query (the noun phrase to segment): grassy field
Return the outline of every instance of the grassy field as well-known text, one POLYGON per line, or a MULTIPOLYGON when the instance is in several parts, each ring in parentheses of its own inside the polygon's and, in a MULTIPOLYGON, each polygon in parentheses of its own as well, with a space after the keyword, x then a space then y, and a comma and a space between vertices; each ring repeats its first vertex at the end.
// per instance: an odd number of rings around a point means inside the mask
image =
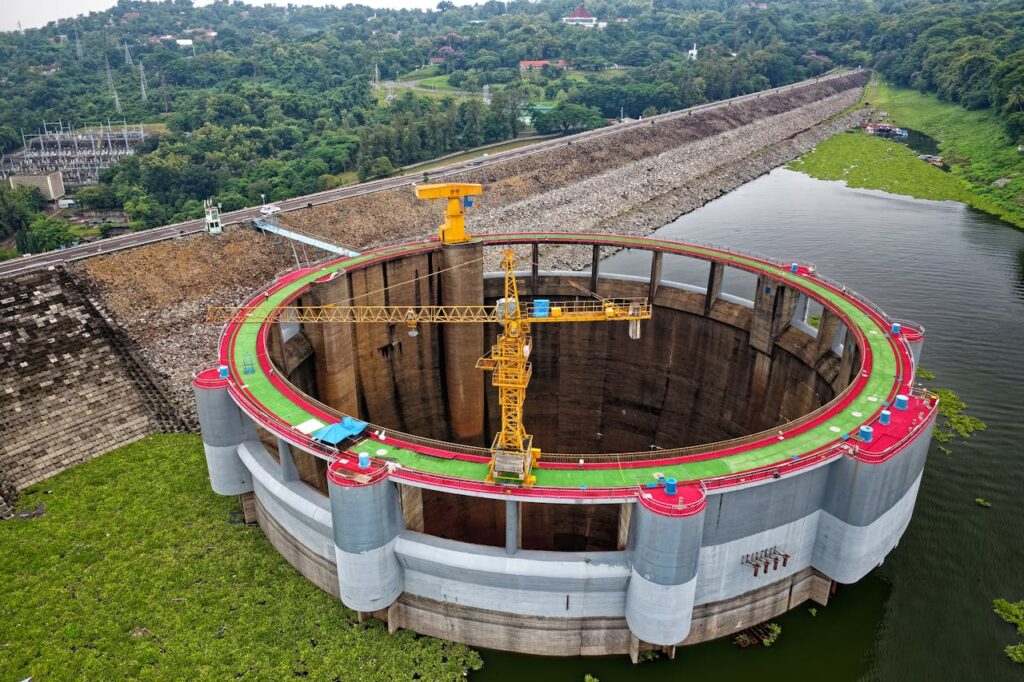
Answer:
POLYGON ((417 81, 419 87, 424 88, 443 91, 445 90, 449 90, 453 91, 458 89, 449 84, 448 75, 438 75, 419 79, 417 81))
MULTIPOLYGON (((474 94, 468 95, 462 93, 462 91, 429 89, 418 87, 414 88, 394 86, 393 91, 395 97, 401 97, 404 92, 408 91, 418 96, 439 100, 450 98, 454 99, 457 103, 471 99, 475 99, 480 96, 474 94)), ((387 90, 382 87, 380 91, 376 93, 378 103, 382 106, 386 104, 387 90)))
POLYGON ((70 223, 68 227, 69 232, 77 238, 93 236, 97 237, 101 235, 103 227, 87 225, 82 223, 70 223))
POLYGON ((790 167, 823 179, 844 179, 850 186, 872 188, 929 199, 941 198, 958 200, 1024 228, 1024 158, 1006 134, 1000 121, 989 110, 969 111, 956 105, 941 102, 935 97, 873 81, 866 90, 865 98, 879 110, 888 112, 890 121, 897 125, 922 132, 937 140, 943 157, 953 170, 948 175, 924 163, 910 158, 915 155, 901 144, 854 134, 841 135, 824 142, 813 152, 792 163, 790 167))
POLYGON ((397 80, 403 81, 416 80, 435 76, 441 73, 441 66, 435 64, 408 72, 397 77, 397 80))
POLYGON ((193 435, 153 436, 63 473, 24 492, 18 506, 23 509, 45 503, 45 517, 0 523, 0 682, 16 681, 32 676, 34 680, 279 680, 295 678, 376 682, 396 680, 459 680, 482 664, 478 655, 466 647, 402 631, 390 636, 384 624, 374 621, 358 624, 355 614, 308 582, 279 556, 257 528, 238 524, 232 518, 238 499, 218 497, 209 489, 201 441, 193 435))

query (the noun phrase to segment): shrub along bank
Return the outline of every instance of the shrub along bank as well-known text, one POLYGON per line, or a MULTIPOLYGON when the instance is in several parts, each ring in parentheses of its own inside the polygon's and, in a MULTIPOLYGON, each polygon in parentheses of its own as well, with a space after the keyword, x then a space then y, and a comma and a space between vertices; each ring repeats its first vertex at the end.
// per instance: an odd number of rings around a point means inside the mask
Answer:
POLYGON ((232 521, 237 499, 218 497, 209 488, 200 439, 187 434, 149 437, 26 489, 18 507, 28 510, 43 502, 47 513, 39 518, 0 521, 0 669, 4 679, 175 680, 292 679, 380 682, 395 680, 454 681, 482 665, 479 656, 467 647, 402 631, 391 636, 380 621, 358 622, 356 615, 300 575, 272 548, 259 529, 232 521))

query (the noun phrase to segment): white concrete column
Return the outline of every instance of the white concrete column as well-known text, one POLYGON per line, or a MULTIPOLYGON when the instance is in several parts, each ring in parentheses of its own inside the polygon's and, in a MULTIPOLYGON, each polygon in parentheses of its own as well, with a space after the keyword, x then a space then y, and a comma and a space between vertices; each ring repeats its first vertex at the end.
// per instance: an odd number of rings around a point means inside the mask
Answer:
POLYGON ((519 502, 514 500, 506 500, 505 507, 505 522, 506 552, 510 555, 515 554, 518 549, 519 541, 519 502))
POLYGON ((277 443, 280 462, 280 479, 284 482, 300 480, 300 476, 297 470, 292 453, 290 444, 282 438, 278 438, 277 443))

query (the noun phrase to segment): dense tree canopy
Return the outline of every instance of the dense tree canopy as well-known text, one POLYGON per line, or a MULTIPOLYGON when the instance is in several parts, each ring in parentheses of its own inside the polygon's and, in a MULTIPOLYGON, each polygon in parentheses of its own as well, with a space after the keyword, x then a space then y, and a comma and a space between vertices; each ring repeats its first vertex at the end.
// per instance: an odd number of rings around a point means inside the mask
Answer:
POLYGON ((549 134, 558 133, 565 134, 601 126, 605 123, 598 108, 565 102, 561 102, 550 111, 533 116, 533 125, 540 134, 549 134))
POLYGON ((969 109, 994 108, 1006 121, 1009 132, 1016 137, 1024 134, 1024 6, 1014 2, 908 2, 895 2, 866 42, 880 71, 895 82, 937 94, 942 99, 960 104, 969 109))
POLYGON ((579 0, 490 1, 471 7, 440 3, 435 11, 373 9, 356 5, 328 8, 252 6, 222 0, 197 8, 188 0, 152 2, 121 0, 114 9, 49 24, 42 29, 0 34, 0 151, 18 148, 21 130, 34 131, 43 121, 70 120, 78 126, 117 117, 106 68, 128 122, 149 122, 153 133, 136 155, 103 173, 101 186, 79 192, 80 203, 95 208, 124 207, 137 229, 201 215, 201 200, 213 196, 226 210, 329 188, 340 183, 384 175, 401 166, 522 134, 527 106, 538 105, 550 112, 533 118, 537 131, 565 132, 604 124, 606 118, 644 116, 781 85, 821 74, 838 65, 876 67, 889 78, 972 108, 993 107, 1014 135, 1024 134, 1024 10, 1013 0, 769 0, 767 10, 742 0, 592 0, 585 7, 606 26, 587 30, 560 22, 579 0), (520 60, 563 60, 571 69, 551 65, 521 73, 520 60), (375 71, 383 82, 394 81, 393 99, 372 87, 375 71), (686 53, 696 43, 697 60, 686 53), (180 48, 175 39, 194 41, 180 48), (147 98, 142 97, 143 66, 147 98))

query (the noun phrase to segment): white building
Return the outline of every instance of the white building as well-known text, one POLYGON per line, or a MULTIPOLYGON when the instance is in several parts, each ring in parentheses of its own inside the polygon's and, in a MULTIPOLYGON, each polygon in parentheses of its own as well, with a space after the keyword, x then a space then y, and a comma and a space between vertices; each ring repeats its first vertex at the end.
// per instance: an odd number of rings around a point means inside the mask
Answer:
POLYGON ((10 175, 9 180, 10 188, 23 187, 30 187, 38 189, 47 201, 54 201, 65 195, 62 172, 58 170, 53 172, 43 173, 24 174, 10 175))
POLYGON ((597 19, 586 11, 584 7, 580 5, 570 15, 561 18, 561 22, 566 24, 590 28, 598 25, 597 19))

